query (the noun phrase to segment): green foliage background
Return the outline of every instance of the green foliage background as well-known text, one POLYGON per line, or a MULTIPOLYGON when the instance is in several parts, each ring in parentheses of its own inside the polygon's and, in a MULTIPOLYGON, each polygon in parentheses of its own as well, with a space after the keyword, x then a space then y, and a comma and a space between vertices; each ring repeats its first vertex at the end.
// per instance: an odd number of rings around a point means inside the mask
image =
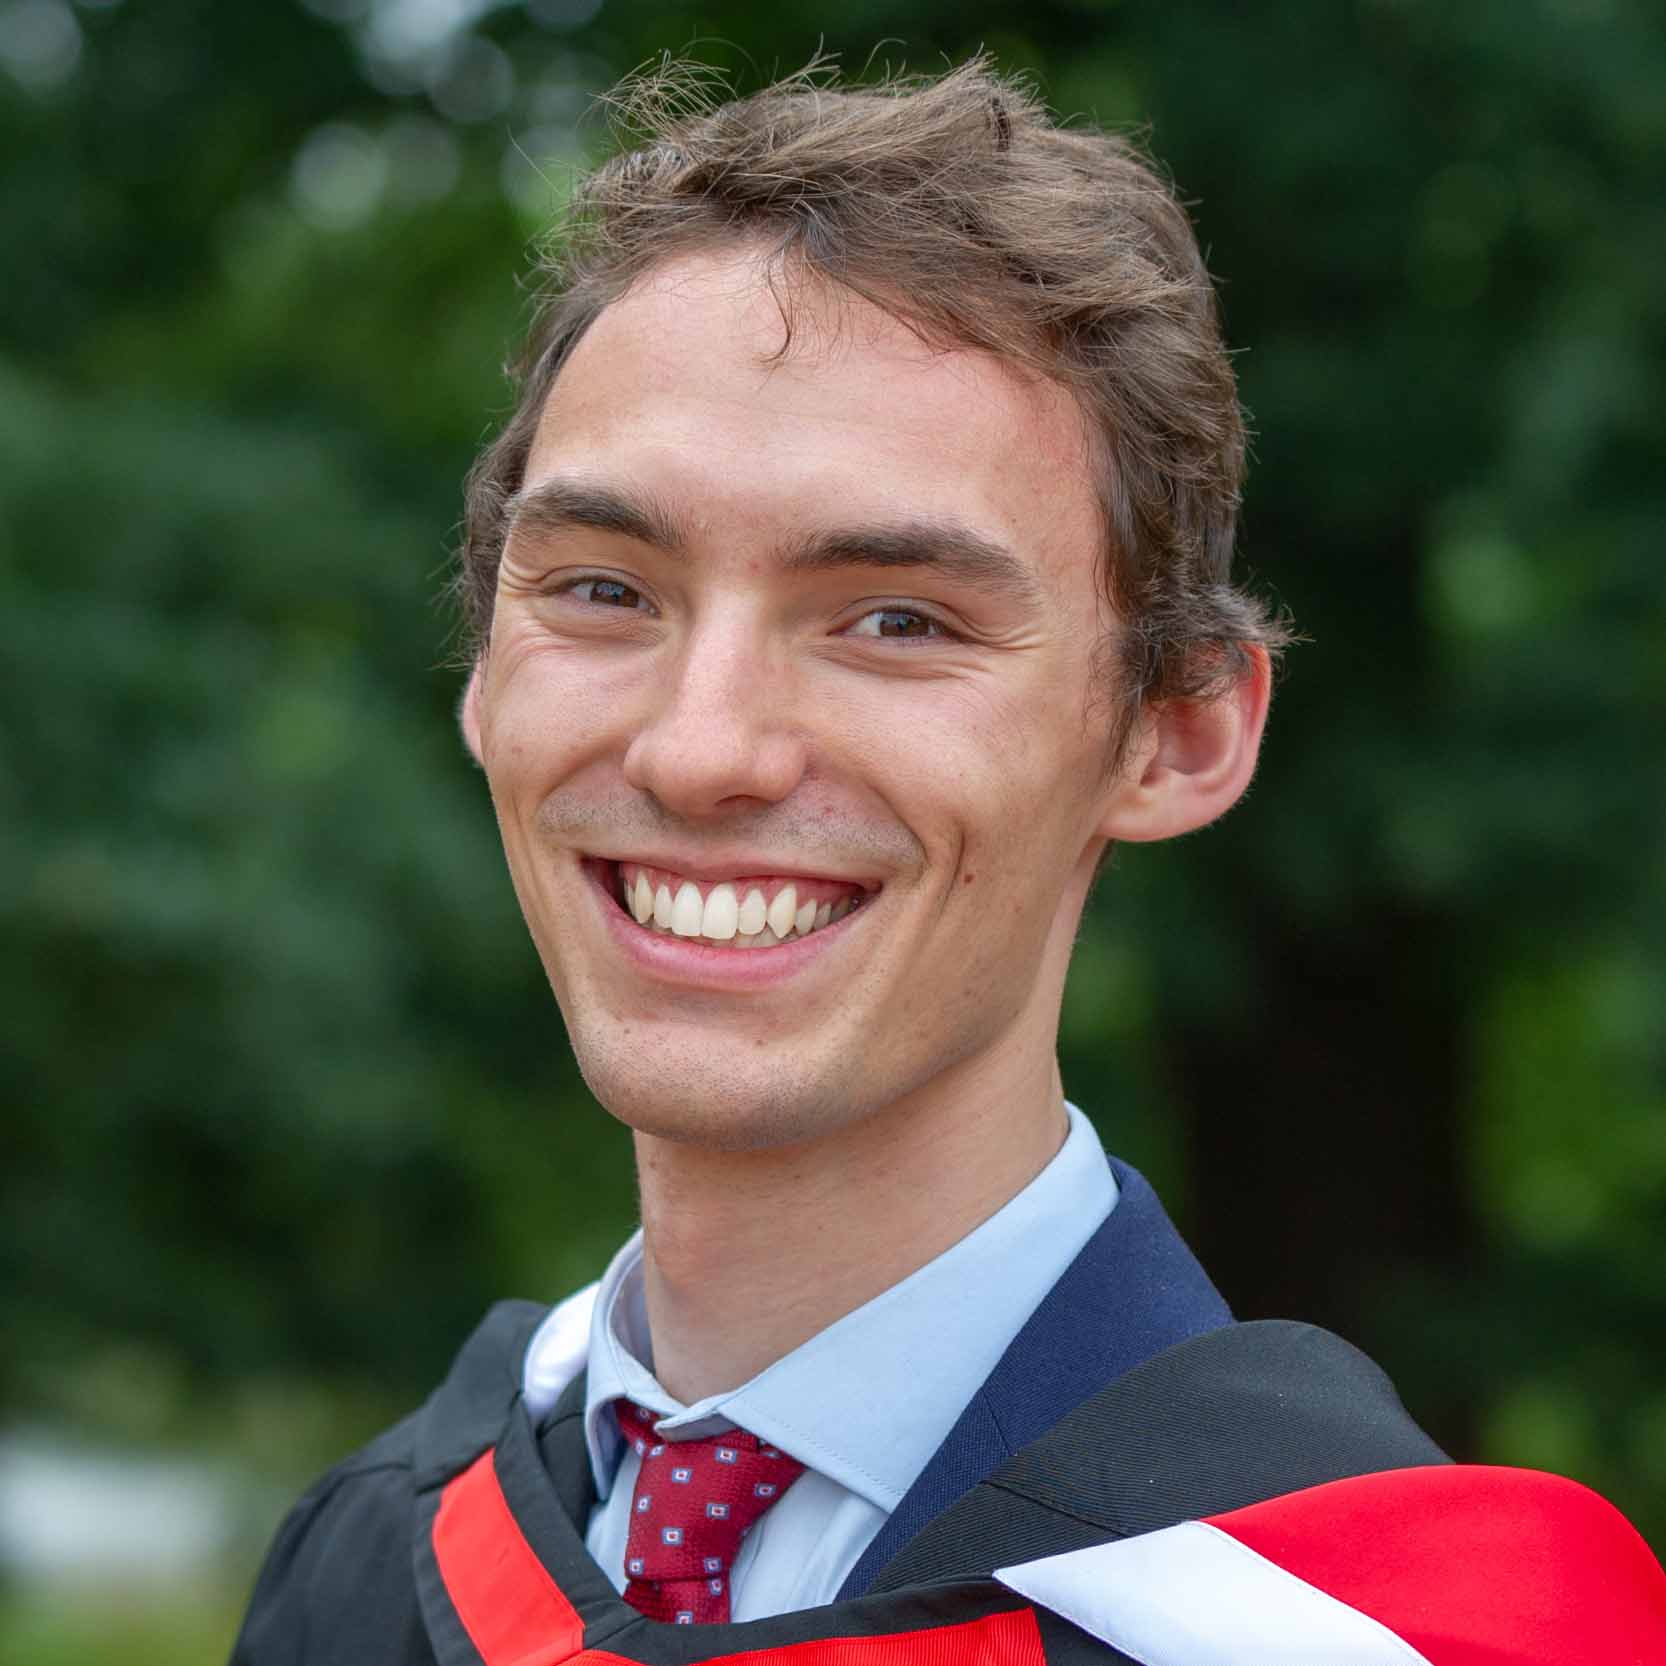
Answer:
MULTIPOLYGON (((1285 0, 1228 7, 1105 0, 655 3, 461 0, 7 0, 0 8, 0 661, 9 695, 0 711, 0 1325, 0 1419, 65 1422, 105 1438, 222 1454, 286 1487, 420 1394, 491 1295, 556 1295, 593 1275, 632 1221, 628 1145, 583 1093, 508 887, 485 794, 455 739, 448 619, 435 606, 470 456, 506 403, 498 367, 526 316, 518 278, 576 163, 608 143, 590 98, 653 53, 686 47, 750 84, 827 46, 850 68, 956 60, 980 45, 1037 78, 1056 109, 1148 131, 1197 212, 1258 434, 1244 556, 1313 639, 1292 657, 1255 794, 1227 823, 1178 847, 1128 852, 1098 891, 1068 1000, 1065 1080, 1118 1148, 1155 1176, 1242 1313, 1293 1312, 1341 1327, 1388 1363, 1410 1403, 1460 1455, 1562 1468, 1601 1488, 1666 1544, 1666 576, 1666 19, 1646 0, 1285 0)), ((73 1656, 102 1621, 19 1610, 0 1604, 0 1661, 73 1656)), ((201 1657, 203 1604, 177 1635, 159 1620, 155 1659, 201 1657)))

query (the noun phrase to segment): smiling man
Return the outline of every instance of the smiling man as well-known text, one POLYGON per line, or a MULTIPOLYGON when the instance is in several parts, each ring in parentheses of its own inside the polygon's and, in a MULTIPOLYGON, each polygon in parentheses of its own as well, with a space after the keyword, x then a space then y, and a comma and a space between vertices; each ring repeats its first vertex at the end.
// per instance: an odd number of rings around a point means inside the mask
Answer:
POLYGON ((476 649, 462 724, 491 789, 517 894, 589 1087, 635 1133, 643 1225, 596 1286, 557 1305, 495 1308, 428 1407, 322 1481, 289 1518, 269 1559, 235 1658, 245 1662, 644 1663, 758 1659, 865 1666, 921 1661, 1469 1661, 1532 1632, 1532 1660, 1615 1660, 1666 1613, 1653 1560, 1607 1506, 1566 1482, 1449 1467, 1361 1355, 1306 1326, 1237 1325, 1136 1172, 1109 1158, 1064 1096, 1054 1055, 1061 994, 1085 899, 1109 847, 1199 829, 1239 799, 1253 770, 1281 628, 1229 580, 1244 439, 1211 291, 1185 216, 1151 169, 1115 138, 1054 126, 1030 96, 975 63, 935 81, 848 92, 805 78, 696 115, 653 115, 653 136, 582 189, 526 361, 520 406, 473 476, 461 587, 476 649), (1430 1587, 1452 1544, 1508 1538, 1462 1593, 1430 1587), (1501 1607, 1498 1586, 1578 1539, 1564 1574, 1501 1607), (1567 1639, 1586 1564, 1603 1584, 1606 1629, 1567 1639))

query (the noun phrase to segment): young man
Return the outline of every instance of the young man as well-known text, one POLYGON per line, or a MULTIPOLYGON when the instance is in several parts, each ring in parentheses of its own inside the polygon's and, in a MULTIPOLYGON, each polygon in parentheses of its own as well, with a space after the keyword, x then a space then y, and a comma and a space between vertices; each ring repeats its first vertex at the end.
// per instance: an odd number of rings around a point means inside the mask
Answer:
POLYGON ((1380 1373, 1343 1344, 1300 1325, 1236 1325, 1137 1173, 1108 1158, 1063 1095, 1054 1055, 1060 997, 1083 904, 1107 848, 1199 829, 1235 803, 1253 771, 1281 629, 1228 577, 1244 440, 1209 284, 1184 215, 1147 165, 1110 136, 1055 127, 1029 96, 975 64, 932 82, 846 92, 809 79, 657 126, 582 190, 526 362, 520 407, 473 476, 461 588, 476 647, 462 725, 490 785, 515 886, 590 1089, 635 1132, 643 1226, 596 1287, 552 1309, 495 1309, 432 1401, 303 1499, 273 1548, 235 1657, 244 1662, 872 1661, 1211 1661, 1618 1660, 1666 1639, 1666 1590, 1646 1549, 1608 1507, 1566 1482, 1455 1470, 1405 1416, 1380 1373), (1472 1588, 1432 1590, 1441 1534, 1501 1541, 1472 1588), (1531 1563, 1540 1583, 1501 1606, 1497 1591, 1531 1563), (1583 1611, 1582 1580, 1603 1584, 1603 1622, 1583 1611))

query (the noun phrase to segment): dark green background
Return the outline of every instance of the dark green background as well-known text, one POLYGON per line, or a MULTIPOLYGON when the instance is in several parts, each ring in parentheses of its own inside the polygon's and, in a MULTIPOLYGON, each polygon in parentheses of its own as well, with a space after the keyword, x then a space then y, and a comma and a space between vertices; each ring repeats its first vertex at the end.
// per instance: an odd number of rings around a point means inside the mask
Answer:
MULTIPOLYGON (((1141 125, 1196 207, 1257 435, 1242 547, 1249 568, 1312 638, 1291 657, 1255 791, 1227 823, 1175 846, 1126 851, 1097 894, 1067 1000, 1065 1080, 1116 1148, 1152 1172, 1239 1311, 1330 1322, 1370 1348, 1456 1453, 1561 1468, 1603 1489, 1666 1546, 1666 22, 1642 0, 1305 0, 1271 4, 629 4, 588 0, 271 0, 0 4, 0 921, 0 1326, 0 1421, 49 1421, 140 1447, 220 1454, 284 1488, 422 1392, 490 1296, 558 1294, 596 1273, 633 1218, 627 1142, 585 1097, 505 878, 485 791, 455 740, 449 620, 437 605, 469 457, 506 406, 499 366, 525 319, 529 246, 607 124, 578 117, 618 72, 687 45, 749 86, 827 46, 847 63, 933 67, 984 44, 1067 113, 1141 125)), ((134 1660, 224 1648, 223 1606, 179 1623, 122 1632, 134 1660)), ((226 1563, 231 1607, 276 1492, 226 1563)), ((61 1635, 31 1609, 32 1661, 61 1635)))

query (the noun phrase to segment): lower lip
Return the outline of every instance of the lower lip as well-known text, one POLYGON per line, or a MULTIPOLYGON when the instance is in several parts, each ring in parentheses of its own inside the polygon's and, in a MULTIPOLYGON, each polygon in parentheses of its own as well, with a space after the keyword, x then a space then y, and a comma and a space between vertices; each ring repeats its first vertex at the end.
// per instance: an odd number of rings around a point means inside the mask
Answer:
POLYGON ((605 926, 630 963, 658 980, 691 988, 730 990, 764 989, 796 977, 843 939, 847 929, 865 910, 859 909, 803 938, 769 947, 749 949, 722 948, 639 925, 614 900, 615 865, 586 860, 583 864, 594 888, 605 926))

